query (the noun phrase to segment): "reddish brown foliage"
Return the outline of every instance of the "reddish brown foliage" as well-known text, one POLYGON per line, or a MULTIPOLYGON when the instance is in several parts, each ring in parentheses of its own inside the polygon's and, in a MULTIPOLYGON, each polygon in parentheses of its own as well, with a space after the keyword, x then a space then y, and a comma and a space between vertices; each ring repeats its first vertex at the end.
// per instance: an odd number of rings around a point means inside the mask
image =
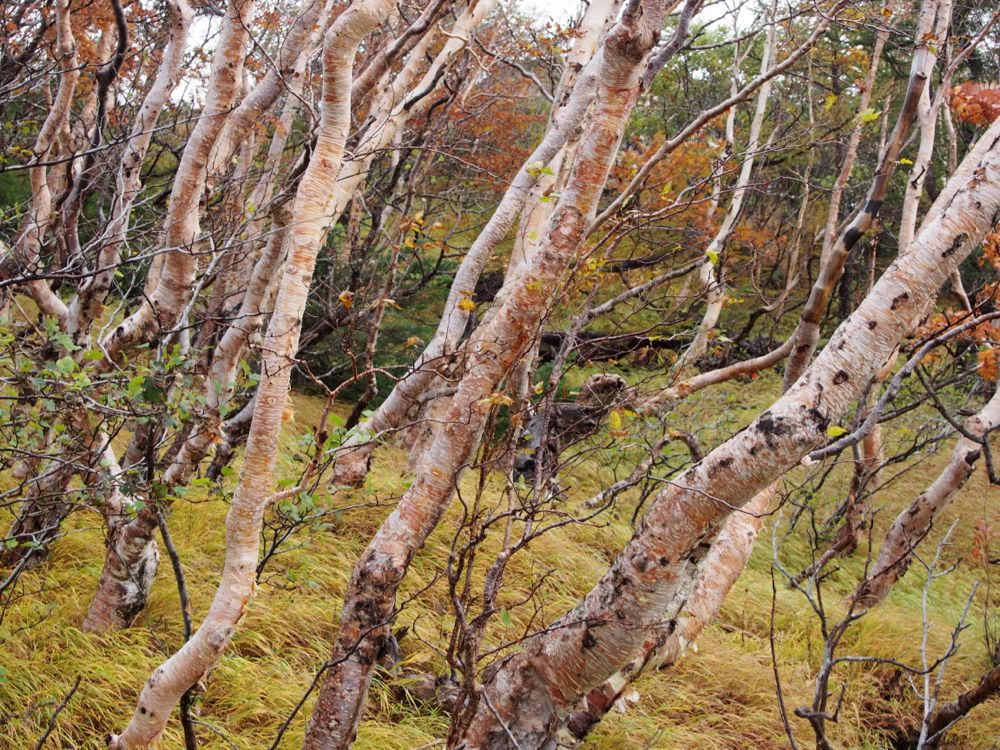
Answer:
POLYGON ((951 106, 956 117, 960 121, 978 125, 987 125, 993 122, 1000 114, 1000 88, 994 85, 965 82, 951 89, 951 106))

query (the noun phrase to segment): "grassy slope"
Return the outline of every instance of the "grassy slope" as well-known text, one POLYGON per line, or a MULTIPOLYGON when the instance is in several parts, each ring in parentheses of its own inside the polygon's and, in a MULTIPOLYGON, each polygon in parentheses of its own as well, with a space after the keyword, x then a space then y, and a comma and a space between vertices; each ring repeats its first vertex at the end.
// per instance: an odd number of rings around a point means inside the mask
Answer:
MULTIPOLYGON (((77 630, 98 575, 103 548, 98 519, 94 514, 77 514, 69 533, 55 545, 49 563, 25 578, 32 595, 15 605, 0 630, 0 717, 18 714, 0 726, 0 747, 30 748, 43 731, 50 712, 79 674, 82 680, 46 748, 101 748, 103 735, 126 721, 140 684, 163 655, 178 645, 181 631, 173 579, 165 558, 147 612, 132 630, 98 637, 77 630)), ((336 614, 352 562, 404 486, 405 455, 389 446, 381 450, 369 487, 334 501, 339 507, 360 501, 379 504, 343 513, 330 528, 302 538, 305 544, 275 559, 230 650, 210 678, 200 709, 200 735, 204 748, 263 748, 271 745, 279 725, 305 691, 334 634, 336 614)), ((644 748, 787 748, 775 703, 768 639, 771 592, 770 532, 766 532, 719 618, 675 669, 642 678, 637 687, 642 700, 623 715, 611 714, 590 745, 610 750, 644 748)), ((596 581, 629 535, 633 498, 626 498, 599 525, 566 527, 538 544, 531 557, 516 558, 509 577, 511 602, 541 572, 551 572, 539 594, 544 622, 563 612, 596 581)), ((197 621, 209 604, 223 552, 224 497, 202 490, 178 504, 170 524, 184 563, 197 621)), ((997 521, 998 494, 979 472, 947 515, 963 517, 947 557, 959 564, 955 574, 933 591, 931 642, 941 649, 977 574, 967 558, 973 523, 988 513, 997 521)), ((399 701, 385 684, 376 684, 356 746, 361 750, 431 747, 446 733, 446 718, 415 701, 399 701)), ((914 570, 899 584, 888 602, 849 634, 847 652, 914 660, 918 657, 921 576, 914 570)), ((878 725, 887 715, 911 715, 917 704, 886 697, 887 669, 866 667, 839 670, 834 685, 849 677, 842 721, 830 729, 839 748, 879 748, 878 725)), ((803 599, 779 584, 777 598, 777 649, 788 707, 807 703, 822 639, 803 599)), ((674 426, 698 429, 705 442, 746 421, 775 394, 778 382, 770 376, 751 389, 736 385, 700 395, 674 416, 674 426)), ((406 668, 440 670, 451 619, 446 589, 439 581, 407 605, 400 618, 419 634, 403 641, 406 668)), ((948 747, 990 750, 1000 737, 1000 701, 995 700, 954 730, 948 747)), ((430 584, 446 559, 455 524, 445 523, 417 559, 403 589, 410 594, 430 584)), ((890 490, 879 529, 934 476, 944 452, 921 461, 890 490)), ((946 676, 945 696, 986 665, 977 616, 946 676)), ((597 453, 574 469, 573 497, 585 497, 609 477, 607 454, 597 453)), ((320 403, 309 397, 296 397, 296 420, 284 436, 288 445, 319 416, 320 403)), ((849 590, 864 561, 861 553, 833 574, 828 601, 849 590)), ((305 724, 301 717, 292 724, 279 747, 298 747, 305 724)), ((806 547, 791 545, 781 555, 792 568, 807 561, 806 547)), ((172 720, 162 746, 181 747, 178 722, 172 720)), ((531 617, 527 607, 513 609, 510 634, 531 617)), ((833 503, 846 477, 838 475, 825 492, 833 503)), ((791 719, 802 741, 809 748, 804 721, 791 719)), ((500 640, 508 629, 498 621, 492 638, 500 640)), ((291 474, 289 458, 282 456, 282 470, 291 474)), ((486 497, 497 497, 493 484, 486 497)))

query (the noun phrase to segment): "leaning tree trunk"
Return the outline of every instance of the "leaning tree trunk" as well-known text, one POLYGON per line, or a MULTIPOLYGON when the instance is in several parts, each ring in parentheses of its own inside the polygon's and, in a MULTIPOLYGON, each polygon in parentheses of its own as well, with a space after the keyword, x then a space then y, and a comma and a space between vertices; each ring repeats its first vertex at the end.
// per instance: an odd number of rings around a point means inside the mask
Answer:
POLYGON ((292 214, 289 256, 263 348, 265 354, 243 469, 227 520, 226 558, 220 582, 208 614, 197 632, 184 646, 154 671, 142 692, 130 723, 122 734, 109 738, 112 750, 142 749, 157 741, 172 710, 182 695, 214 665, 225 649, 253 594, 262 517, 274 490, 274 470, 278 442, 307 295, 318 252, 328 229, 332 188, 343 159, 345 141, 350 122, 352 66, 360 43, 395 9, 391 0, 364 0, 349 7, 338 17, 326 35, 323 57, 324 77, 321 114, 315 148, 296 195, 292 214))
MULTIPOLYGON (((36 138, 33 149, 35 156, 29 174, 32 196, 20 230, 11 251, 18 265, 32 275, 41 272, 41 250, 52 219, 53 199, 46 162, 53 157, 57 145, 59 132, 68 126, 73 98, 80 76, 69 1, 59 0, 55 7, 56 62, 60 69, 59 83, 54 100, 36 138)), ((22 557, 25 565, 35 565, 45 557, 49 543, 57 534, 67 507, 61 496, 72 475, 72 460, 45 463, 37 459, 28 459, 15 468, 15 475, 22 479, 34 474, 29 492, 6 538, 19 543, 0 552, 0 565, 16 564, 22 557)), ((66 306, 43 277, 27 283, 29 292, 42 313, 63 321, 66 314, 66 306)))
POLYGON ((916 49, 913 56, 906 94, 894 128, 882 152, 875 176, 860 210, 842 231, 822 259, 820 272, 811 290, 793 337, 794 341, 784 376, 786 388, 796 381, 805 369, 818 344, 821 322, 851 251, 872 226, 881 208, 897 165, 899 156, 915 118, 923 90, 927 86, 936 58, 931 42, 938 5, 934 0, 923 0, 916 35, 916 49))
POLYGON ((312 54, 317 36, 316 31, 324 32, 332 9, 332 0, 303 0, 275 57, 273 64, 269 66, 265 74, 226 119, 213 147, 207 167, 207 172, 210 179, 216 178, 229 167, 243 140, 252 127, 269 111, 282 93, 289 89, 289 82, 302 77, 308 58, 312 54))
MULTIPOLYGON (((60 70, 58 90, 36 138, 33 150, 35 157, 29 172, 32 198, 21 229, 12 249, 15 260, 30 274, 38 274, 40 270, 40 254, 52 216, 53 198, 49 171, 46 165, 58 143, 60 131, 68 127, 73 97, 81 74, 72 25, 72 13, 69 0, 57 0, 55 10, 56 62, 60 70)), ((27 286, 41 312, 62 321, 66 314, 66 306, 43 277, 28 282, 27 286)))
POLYGON ((775 495, 777 486, 772 484, 743 507, 729 516, 705 557, 693 589, 680 608, 684 612, 673 622, 668 620, 662 628, 651 628, 644 643, 625 666, 587 694, 583 708, 572 713, 567 722, 567 730, 578 739, 583 739, 613 706, 620 701, 625 688, 645 671, 667 668, 675 663, 717 615, 726 597, 746 566, 775 495))
POLYGON ((206 188, 206 173, 211 152, 242 86, 242 73, 254 0, 229 0, 207 87, 205 105, 186 145, 172 184, 164 226, 162 261, 152 263, 143 300, 138 309, 111 330, 102 342, 101 349, 114 361, 136 345, 153 340, 157 333, 169 331, 180 319, 188 303, 197 269, 198 259, 195 248, 200 232, 200 204, 206 188))
POLYGON ((188 31, 194 14, 187 0, 174 0, 167 5, 170 11, 169 38, 153 82, 142 103, 137 120, 129 136, 116 177, 115 190, 108 223, 99 238, 95 272, 82 282, 76 294, 69 304, 65 329, 81 346, 93 323, 103 313, 103 302, 111 283, 128 230, 133 204, 141 189, 142 167, 159 116, 168 98, 173 91, 179 78, 188 31))
MULTIPOLYGON (((758 91, 744 158, 736 183, 733 187, 730 206, 717 232, 706 249, 706 257, 699 270, 698 277, 699 286, 706 296, 706 308, 692 342, 682 355, 677 364, 677 372, 699 359, 706 351, 710 335, 718 323, 724 301, 724 253, 742 211, 760 141, 761 132, 768 104, 773 79, 767 78, 775 43, 774 7, 761 58, 759 76, 766 79, 758 91)), ((736 83, 740 59, 739 48, 737 44, 734 65, 732 91, 734 97, 738 91, 736 83)), ((727 131, 733 130, 736 109, 732 108, 727 123, 727 131)), ((730 147, 734 141, 730 131, 729 138, 730 147)))
POLYGON ((691 568, 699 565, 720 525, 729 514, 794 466, 809 449, 825 441, 827 427, 845 413, 949 274, 970 253, 1000 215, 1000 123, 986 132, 984 148, 972 152, 974 175, 957 188, 943 191, 934 220, 923 226, 908 255, 891 266, 862 304, 841 326, 809 370, 785 394, 751 424, 673 482, 654 501, 636 533, 601 581, 572 611, 527 644, 524 651, 507 660, 494 675, 467 731, 451 742, 455 748, 552 748, 554 733, 582 697, 621 668, 624 660, 641 646, 647 627, 659 624, 691 568))
POLYGON ((663 5, 656 1, 637 4, 607 36, 599 70, 595 114, 583 138, 566 188, 547 227, 542 248, 489 323, 480 327, 468 344, 468 363, 446 417, 446 426, 436 437, 414 482, 376 534, 355 567, 345 598, 338 637, 303 746, 309 750, 325 750, 348 747, 354 739, 378 653, 386 639, 394 608, 395 594, 411 560, 440 520, 452 496, 457 481, 479 441, 489 411, 488 396, 533 343, 540 320, 559 281, 583 241, 639 89, 639 79, 662 22, 663 5))
MULTIPOLYGON (((102 343, 102 348, 113 359, 156 334, 157 327, 169 329, 179 320, 189 300, 198 260, 193 250, 199 231, 199 203, 205 189, 208 158, 240 87, 250 18, 253 11, 253 0, 230 0, 212 67, 204 109, 185 148, 172 188, 165 223, 164 245, 168 250, 157 274, 154 263, 147 281, 147 292, 138 310, 113 329, 102 343)), ((102 630, 112 627, 126 627, 145 604, 146 594, 157 565, 155 537, 157 526, 154 504, 148 503, 133 522, 110 518, 104 566, 84 624, 87 630, 102 630)))
MULTIPOLYGON (((284 253, 286 237, 293 236, 279 207, 265 250, 254 268, 238 314, 221 338, 214 352, 203 390, 204 406, 189 427, 189 433, 164 475, 162 484, 167 491, 186 483, 208 452, 221 427, 221 406, 232 396, 242 356, 263 320, 262 309, 269 286, 284 253)), ((147 570, 147 561, 139 557, 148 551, 158 529, 156 509, 151 507, 142 511, 131 521, 118 526, 111 539, 96 594, 84 623, 85 630, 97 630, 126 626, 147 598, 151 576, 140 577, 145 587, 137 586, 135 572, 147 570), (121 617, 107 617, 121 611, 121 617)), ((405 123, 408 111, 398 108, 398 104, 423 63, 424 53, 436 40, 438 32, 436 28, 427 34, 414 51, 413 57, 387 90, 379 95, 377 142, 363 144, 370 154, 364 159, 342 166, 327 208, 327 220, 331 223, 337 220, 367 172, 367 168, 374 156, 405 123)), ((437 70, 465 46, 464 37, 481 21, 494 5, 494 0, 477 0, 460 16, 452 30, 453 36, 436 57, 430 69, 437 70)))
MULTIPOLYGON (((877 559, 869 574, 854 594, 854 599, 863 607, 871 607, 883 601, 894 585, 906 572, 912 560, 914 548, 930 531, 934 521, 972 475, 983 452, 983 445, 963 435, 957 440, 947 465, 927 489, 916 498, 910 506, 900 513, 885 537, 877 559)), ((1000 386, 992 397, 980 412, 967 420, 964 427, 968 434, 981 440, 1000 425, 1000 386)))
POLYGON ((601 33, 621 4, 621 0, 600 0, 591 3, 584 21, 584 34, 574 47, 555 94, 555 101, 545 136, 519 170, 487 223, 464 256, 457 270, 436 332, 407 375, 397 383, 386 399, 369 419, 359 424, 336 458, 332 481, 336 485, 360 486, 366 477, 377 437, 402 426, 411 410, 437 379, 439 370, 454 353, 468 320, 469 313, 459 304, 475 286, 490 257, 512 227, 533 186, 542 175, 542 169, 551 162, 583 119, 592 102, 595 84, 593 67, 587 67, 601 33))
POLYGON ((987 700, 1000 694, 1000 664, 996 664, 991 670, 984 674, 976 685, 962 693, 951 701, 939 707, 922 725, 922 733, 917 737, 911 739, 912 747, 920 749, 920 739, 924 740, 922 747, 928 750, 938 747, 943 735, 950 727, 963 718, 974 708, 987 700))

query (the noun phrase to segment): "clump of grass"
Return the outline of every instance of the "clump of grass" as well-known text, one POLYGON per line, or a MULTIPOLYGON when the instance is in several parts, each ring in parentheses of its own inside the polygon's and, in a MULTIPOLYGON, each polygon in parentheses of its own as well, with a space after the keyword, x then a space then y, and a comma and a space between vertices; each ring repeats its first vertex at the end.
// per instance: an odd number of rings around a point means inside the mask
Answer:
MULTIPOLYGON (((80 675, 80 687, 61 714, 46 748, 102 749, 105 735, 124 726, 148 672, 180 644, 182 631, 175 585, 168 566, 163 564, 146 611, 131 630, 96 636, 78 630, 98 576, 103 553, 103 535, 97 515, 77 513, 46 564, 24 576, 27 595, 13 606, 0 631, 0 747, 31 747, 44 730, 50 712, 80 675)), ((203 748, 268 748, 328 654, 352 564, 406 486, 404 452, 387 445, 380 449, 367 486, 318 500, 331 507, 363 506, 336 515, 326 527, 308 531, 270 562, 254 600, 226 655, 208 678, 196 709, 203 748)), ((717 621, 702 634, 697 646, 669 670, 643 676, 635 685, 641 700, 623 714, 612 712, 596 730, 590 745, 605 750, 649 748, 768 749, 788 747, 775 701, 769 640, 772 585, 770 535, 766 529, 745 573, 736 584, 717 621)), ((512 606, 544 574, 535 602, 542 611, 520 606, 494 622, 486 643, 492 647, 516 638, 529 621, 546 622, 568 610, 598 580, 632 532, 631 517, 636 494, 630 493, 593 524, 569 525, 552 533, 512 561, 502 604, 512 606)), ((440 577, 459 520, 454 507, 413 563, 399 598, 407 603, 398 620, 414 630, 402 643, 406 667, 437 673, 447 671, 443 656, 453 619, 446 588, 440 577)), ((169 523, 186 572, 196 622, 204 615, 213 595, 224 552, 224 517, 236 472, 222 489, 198 489, 176 504, 169 523)), ((882 727, 912 717, 918 708, 911 691, 901 699, 887 693, 887 670, 854 664, 838 670, 836 685, 849 684, 842 720, 830 730, 838 748, 883 748, 882 727)), ((376 680, 356 748, 413 750, 447 736, 447 718, 438 710, 406 696, 404 679, 376 680)), ((775 608, 776 653, 788 709, 809 703, 822 643, 819 626, 802 597, 779 583, 775 608)), ((996 511, 996 493, 978 475, 950 508, 941 527, 962 516, 948 560, 959 564, 946 586, 934 589, 932 647, 941 650, 979 571, 967 560, 973 520, 996 511)), ((916 569, 907 575, 882 607, 851 630, 842 648, 845 652, 916 660, 921 629, 920 600, 923 577, 916 569)), ((696 430, 707 448, 750 419, 781 387, 776 377, 768 375, 753 390, 731 385, 694 398, 670 417, 677 427, 696 430)), ((994 700, 953 730, 948 746, 965 750, 990 750, 1000 735, 1000 704, 994 700)), ((873 538, 877 541, 894 514, 930 481, 946 457, 929 456, 889 489, 873 538)), ((573 465, 569 504, 587 497, 611 478, 607 451, 596 450, 573 465)), ((948 671, 943 696, 947 698, 986 667, 975 623, 948 671)), ((298 396, 294 401, 296 417, 284 434, 278 473, 294 476, 295 440, 318 419, 322 405, 317 398, 298 396)), ((827 600, 835 610, 864 568, 864 550, 841 561, 827 583, 827 600)), ((299 747, 311 705, 308 700, 281 740, 280 748, 299 747)), ((807 546, 791 542, 782 549, 783 561, 792 567, 809 563, 807 546)), ((165 748, 182 747, 179 723, 172 718, 162 743, 165 748)), ((501 481, 488 480, 485 501, 500 503, 501 481)), ((828 505, 845 486, 841 476, 826 488, 828 505)), ((791 718, 803 746, 810 746, 805 722, 791 718)), ((489 560, 500 544, 492 537, 484 543, 481 559, 489 560)), ((475 476, 467 474, 461 487, 468 497, 474 492, 475 476)))

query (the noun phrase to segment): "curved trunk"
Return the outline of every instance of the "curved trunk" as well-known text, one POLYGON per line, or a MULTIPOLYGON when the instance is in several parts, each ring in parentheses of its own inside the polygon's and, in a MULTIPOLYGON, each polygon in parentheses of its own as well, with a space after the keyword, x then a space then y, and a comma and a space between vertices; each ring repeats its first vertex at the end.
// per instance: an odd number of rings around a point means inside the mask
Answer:
POLYGON ((173 182, 164 223, 163 252, 151 266, 143 300, 138 309, 113 329, 102 342, 101 347, 110 359, 115 360, 138 344, 152 341, 159 333, 169 332, 180 319, 188 304, 198 264, 197 245, 200 232, 200 204, 206 188, 206 173, 209 157, 242 84, 242 72, 254 0, 228 0, 225 19, 213 60, 205 105, 186 145, 173 182))
POLYGON ((773 406, 658 495, 636 533, 605 576, 578 606, 498 668, 467 732, 452 745, 467 748, 513 748, 511 737, 523 747, 552 747, 538 740, 540 733, 550 734, 583 696, 621 668, 622 654, 632 654, 641 644, 647 626, 660 623, 692 564, 696 566, 710 548, 707 543, 730 513, 795 465, 808 450, 826 440, 826 428, 849 408, 940 285, 988 231, 1000 210, 1000 121, 985 134, 985 152, 972 153, 974 177, 942 195, 934 220, 924 226, 908 255, 891 266, 854 314, 844 322, 809 370, 773 406))
POLYGON ((315 149, 297 192, 292 213, 289 255, 263 349, 265 354, 243 469, 227 520, 226 558, 220 582, 208 614, 197 632, 184 646, 154 671, 139 697, 137 708, 125 732, 108 740, 112 750, 143 748, 157 741, 172 710, 182 695, 214 665, 225 649, 253 593, 263 513, 274 490, 274 471, 279 437, 307 294, 317 255, 329 226, 331 191, 343 159, 345 141, 350 121, 350 90, 352 65, 361 41, 395 10, 391 0, 362 0, 341 13, 327 34, 324 47, 324 78, 322 108, 315 149))
POLYGON ((1000 693, 1000 664, 996 664, 989 672, 985 673, 976 685, 942 706, 930 716, 926 724, 926 730, 922 732, 923 744, 919 745, 919 738, 912 743, 919 750, 923 748, 937 748, 944 733, 955 723, 967 715, 972 709, 1000 693))
POLYGON ((666 621, 665 627, 649 628, 646 641, 625 666, 587 694, 584 707, 569 716, 566 727, 575 738, 583 739, 611 708, 621 701, 625 688, 643 672, 670 667, 681 657, 716 616, 729 592, 745 568, 761 528, 773 502, 777 486, 772 484, 739 510, 732 513, 726 521, 700 567, 694 588, 675 609, 684 611, 675 621, 666 621))
POLYGON ((469 343, 469 361, 446 416, 446 425, 436 437, 414 482, 376 534, 355 567, 345 599, 338 636, 303 747, 312 750, 349 747, 354 738, 377 657, 388 634, 397 589, 412 558, 442 517, 458 480, 477 444, 489 412, 489 396, 520 358, 533 344, 538 324, 551 300, 551 294, 583 241, 638 91, 639 79, 660 27, 663 7, 657 1, 639 6, 608 34, 601 62, 595 115, 583 139, 566 188, 549 223, 541 250, 489 323, 479 328, 469 343))
MULTIPOLYGON (((205 188, 205 171, 209 152, 218 135, 242 77, 244 48, 248 35, 246 25, 252 12, 252 0, 231 0, 213 65, 205 109, 188 143, 172 189, 165 238, 169 246, 178 247, 194 240, 198 230, 198 203, 205 188), (189 214, 179 213, 187 207, 189 214)), ((84 622, 84 630, 98 631, 113 627, 126 627, 144 606, 157 566, 155 535, 158 527, 155 508, 148 506, 131 518, 109 518, 105 560, 95 593, 84 622)), ((185 278, 192 284, 198 259, 186 249, 170 251, 161 271, 162 284, 151 276, 146 285, 156 284, 156 291, 146 297, 138 311, 119 326, 105 340, 105 348, 114 357, 127 342, 133 344, 154 333, 155 323, 170 327, 186 308, 191 292, 190 286, 176 287, 185 278), (169 292, 170 300, 164 309, 155 305, 161 291, 169 292), (149 307, 148 315, 159 315, 143 322, 143 310, 149 307)), ((125 196, 118 231, 123 239, 132 196, 125 196)), ((164 93, 169 93, 170 82, 177 73, 163 70, 164 93)), ((181 6, 174 33, 190 19, 181 6)), ((165 479, 171 488, 181 476, 174 475, 165 479)), ((194 429, 198 437, 208 437, 204 430, 194 429)), ((120 245, 116 242, 110 250, 116 254, 120 245)), ((147 114, 155 122, 154 111, 147 114)), ((149 142, 138 144, 145 150, 149 142)), ((133 177, 138 180, 138 168, 133 177)))
POLYGON ((109 220, 98 241, 97 261, 94 274, 84 280, 68 307, 65 329, 79 344, 86 336, 92 324, 103 312, 103 302, 111 283, 127 233, 133 204, 141 189, 141 170, 159 115, 178 81, 188 32, 194 14, 187 0, 172 0, 168 6, 170 11, 169 38, 153 82, 142 103, 137 120, 129 136, 115 180, 115 189, 109 220))
MULTIPOLYGON (((772 79, 767 78, 775 43, 775 23, 770 23, 760 63, 760 77, 766 79, 758 91, 744 158, 736 183, 733 187, 730 206, 717 232, 706 249, 706 259, 699 270, 698 281, 706 296, 706 308, 693 340, 677 362, 677 372, 699 359, 706 351, 711 331, 716 327, 723 307, 724 297, 723 255, 741 213, 760 142, 760 137, 771 89, 772 79)), ((737 44, 735 56, 731 97, 736 95, 740 56, 737 44)), ((732 133, 735 116, 735 108, 731 108, 727 122, 727 133, 731 147, 733 143, 732 133)), ((775 9, 772 5, 771 14, 773 19, 775 9)))
POLYGON ((159 553, 155 536, 157 525, 155 506, 136 507, 136 498, 125 495, 117 480, 122 471, 106 438, 101 436, 105 446, 99 474, 91 484, 91 491, 100 490, 105 497, 103 513, 108 527, 107 552, 98 585, 97 593, 91 603, 82 625, 84 632, 99 632, 110 629, 127 627, 145 606, 150 588, 158 567, 159 553))
MULTIPOLYGON (((904 575, 910 564, 915 547, 931 530, 934 520, 951 501, 973 473, 983 450, 982 445, 962 435, 955 444, 948 464, 930 486, 914 500, 910 506, 899 514, 886 536, 878 557, 867 578, 854 593, 854 599, 863 607, 873 607, 884 600, 896 582, 904 575)), ((965 429, 970 434, 980 439, 1000 425, 1000 387, 979 413, 966 421, 965 429)))
POLYGON ((301 78, 307 62, 329 21, 333 0, 303 0, 272 64, 264 75, 226 119, 213 147, 207 167, 208 178, 214 179, 227 169, 237 153, 244 138, 249 131, 272 106, 281 94, 289 89, 289 82, 301 78))
MULTIPOLYGON (((52 214, 53 193, 49 170, 44 164, 51 156, 58 144, 60 132, 68 127, 72 102, 80 76, 75 40, 72 27, 72 13, 69 0, 58 0, 55 5, 56 48, 57 64, 60 68, 59 85, 55 97, 33 147, 36 165, 29 170, 32 198, 23 225, 12 249, 13 256, 30 275, 41 272, 40 255, 52 214)), ((66 306, 44 278, 28 281, 27 286, 39 309, 45 314, 62 321, 66 314, 66 306)))
POLYGON ((359 486, 367 475, 376 438, 403 426, 410 412, 437 379, 439 370, 454 353, 470 316, 459 304, 475 286, 487 263, 498 245, 508 234, 544 167, 551 162, 583 119, 593 100, 595 82, 593 66, 588 67, 598 40, 621 4, 621 0, 600 0, 591 3, 584 21, 584 33, 568 60, 554 98, 554 104, 548 127, 543 138, 515 176, 489 220, 463 258, 457 270, 436 332, 407 375, 397 383, 386 399, 369 419, 359 424, 354 433, 344 444, 334 464, 332 482, 336 485, 359 486))
MULTIPOLYGON (((917 46, 913 56, 906 94, 894 128, 881 154, 874 179, 858 212, 842 231, 834 242, 825 246, 820 273, 813 286, 793 336, 794 342, 785 373, 784 380, 786 388, 795 382, 807 367, 819 341, 821 322, 851 251, 869 230, 877 217, 898 163, 898 159, 915 118, 920 100, 933 68, 936 57, 931 44, 938 5, 932 0, 923 0, 916 34, 917 46)), ((828 227, 835 225, 835 216, 828 220, 828 227)))

